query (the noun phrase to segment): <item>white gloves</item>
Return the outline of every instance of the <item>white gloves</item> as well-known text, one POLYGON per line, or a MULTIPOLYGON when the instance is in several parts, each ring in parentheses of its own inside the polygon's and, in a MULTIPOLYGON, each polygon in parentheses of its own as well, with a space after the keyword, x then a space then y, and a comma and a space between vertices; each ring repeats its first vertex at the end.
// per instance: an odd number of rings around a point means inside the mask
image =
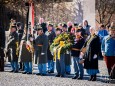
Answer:
POLYGON ((93 59, 96 59, 97 57, 96 53, 93 57, 93 59))
POLYGON ((41 55, 45 55, 45 53, 41 53, 41 55))
POLYGON ((66 51, 66 54, 70 54, 70 52, 68 51, 66 51))

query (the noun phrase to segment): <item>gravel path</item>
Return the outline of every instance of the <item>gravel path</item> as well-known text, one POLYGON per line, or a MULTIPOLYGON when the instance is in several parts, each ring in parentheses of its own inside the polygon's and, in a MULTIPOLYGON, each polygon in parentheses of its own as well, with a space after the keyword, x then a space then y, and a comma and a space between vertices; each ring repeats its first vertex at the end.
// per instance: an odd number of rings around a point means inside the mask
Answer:
MULTIPOLYGON (((33 75, 30 75, 18 73, 12 73, 8 72, 12 69, 11 68, 9 63, 6 63, 5 70, 5 72, 0 72, 0 86, 115 86, 115 84, 112 84, 103 82, 103 80, 106 80, 106 78, 108 75, 107 76, 107 71, 104 61, 100 60, 99 63, 100 74, 98 74, 98 80, 94 82, 87 81, 87 80, 89 76, 85 73, 84 80, 73 80, 70 78, 74 75, 72 74, 73 75, 69 75, 64 78, 59 78, 55 77, 55 74, 53 74, 46 76, 39 76, 35 75, 36 72, 37 74, 37 65, 34 65, 34 72, 33 70, 34 74, 33 75)), ((73 74, 73 70, 72 68, 72 72, 73 74)))

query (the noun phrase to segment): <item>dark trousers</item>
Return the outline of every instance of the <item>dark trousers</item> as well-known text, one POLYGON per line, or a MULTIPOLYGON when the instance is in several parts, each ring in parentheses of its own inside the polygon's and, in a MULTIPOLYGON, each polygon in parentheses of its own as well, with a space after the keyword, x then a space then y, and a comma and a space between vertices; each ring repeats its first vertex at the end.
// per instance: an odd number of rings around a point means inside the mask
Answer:
POLYGON ((61 60, 57 59, 56 60, 56 69, 58 74, 61 75, 65 76, 65 58, 64 54, 61 54, 60 59, 61 60))
POLYGON ((104 56, 104 58, 108 71, 109 76, 111 71, 111 70, 113 66, 115 63, 115 56, 104 56))
POLYGON ((0 58, 0 71, 4 71, 4 58, 0 58))
POLYGON ((24 63, 23 62, 19 62, 19 68, 20 70, 24 70, 24 63))
POLYGON ((4 58, 5 54, 4 56, 4 51, 3 48, 2 50, 0 46, 0 71, 4 71, 4 58))

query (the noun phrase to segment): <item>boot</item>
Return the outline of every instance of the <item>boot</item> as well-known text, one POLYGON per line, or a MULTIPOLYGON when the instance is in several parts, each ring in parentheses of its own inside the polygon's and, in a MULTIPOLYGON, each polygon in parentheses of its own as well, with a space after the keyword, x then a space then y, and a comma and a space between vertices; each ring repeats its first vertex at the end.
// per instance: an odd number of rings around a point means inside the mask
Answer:
POLYGON ((110 77, 111 69, 108 69, 108 73, 110 77))
POLYGON ((91 81, 93 77, 93 75, 91 75, 88 81, 91 81))
POLYGON ((93 75, 93 77, 91 81, 96 81, 96 75, 93 75))
POLYGON ((71 79, 77 79, 79 77, 76 75, 71 79))
POLYGON ((1 72, 4 71, 4 58, 0 58, 0 70, 1 72))

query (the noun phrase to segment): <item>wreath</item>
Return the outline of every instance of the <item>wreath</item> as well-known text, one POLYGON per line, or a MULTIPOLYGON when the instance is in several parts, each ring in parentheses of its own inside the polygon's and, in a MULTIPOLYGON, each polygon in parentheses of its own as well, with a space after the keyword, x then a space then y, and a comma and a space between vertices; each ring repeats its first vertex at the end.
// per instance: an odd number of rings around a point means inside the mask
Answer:
MULTIPOLYGON (((69 33, 63 33, 61 34, 55 38, 53 42, 50 46, 50 51, 55 55, 56 50, 60 51, 58 53, 58 55, 62 54, 67 53, 65 52, 70 50, 72 45, 73 45, 75 36, 73 34, 69 33)), ((59 57, 60 56, 58 56, 58 57, 59 57)))

